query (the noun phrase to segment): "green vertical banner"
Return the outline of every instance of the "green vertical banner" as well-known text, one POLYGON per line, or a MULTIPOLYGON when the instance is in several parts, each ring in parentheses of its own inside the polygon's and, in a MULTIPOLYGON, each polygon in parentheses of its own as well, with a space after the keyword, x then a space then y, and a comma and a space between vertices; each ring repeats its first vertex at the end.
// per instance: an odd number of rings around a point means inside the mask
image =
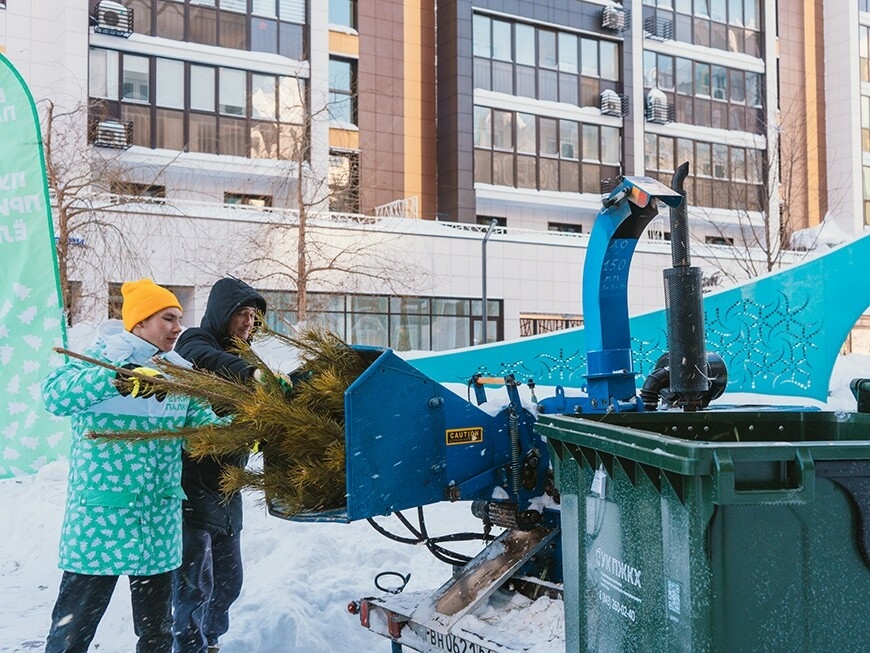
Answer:
POLYGON ((0 55, 0 245, 0 479, 34 472, 47 463, 67 453, 69 421, 51 416, 43 408, 40 389, 42 380, 62 360, 51 348, 64 345, 66 336, 60 297, 55 245, 42 141, 36 108, 30 92, 20 75, 5 56, 0 55))

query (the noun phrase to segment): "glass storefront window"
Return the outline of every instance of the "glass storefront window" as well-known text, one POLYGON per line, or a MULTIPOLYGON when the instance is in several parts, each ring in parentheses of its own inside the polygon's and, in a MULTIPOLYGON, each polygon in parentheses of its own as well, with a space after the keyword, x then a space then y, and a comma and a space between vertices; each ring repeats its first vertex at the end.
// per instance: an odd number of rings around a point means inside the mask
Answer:
MULTIPOLYGON (((381 295, 352 295, 313 292, 308 295, 307 317, 306 321, 309 325, 328 328, 350 343, 389 347, 399 351, 416 350, 441 350, 470 345, 472 329, 478 329, 482 317, 480 300, 457 298, 401 297, 381 295)), ((269 327, 281 333, 288 333, 291 325, 296 324, 295 293, 283 291, 261 291, 269 307, 266 318, 269 327)), ((488 303, 489 341, 496 341, 503 331, 502 300, 490 299, 488 303)))
POLYGON ((381 347, 387 347, 389 344, 389 336, 388 319, 386 315, 380 314, 368 314, 364 315, 353 315, 350 324, 350 342, 356 344, 381 347))
POLYGON ((351 295, 350 310, 354 312, 383 313, 387 312, 388 298, 384 296, 366 295, 351 295))
POLYGON ((431 350, 430 331, 430 319, 428 315, 420 315, 403 314, 390 316, 391 346, 398 351, 421 350, 431 350))

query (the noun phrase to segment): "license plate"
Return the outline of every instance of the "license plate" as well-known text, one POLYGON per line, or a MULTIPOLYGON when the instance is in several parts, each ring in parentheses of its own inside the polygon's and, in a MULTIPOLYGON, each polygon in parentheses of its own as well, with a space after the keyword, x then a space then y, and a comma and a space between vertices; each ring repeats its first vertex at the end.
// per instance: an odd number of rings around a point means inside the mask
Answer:
POLYGON ((439 632, 426 629, 426 636, 429 644, 438 649, 447 653, 497 653, 491 649, 478 644, 473 643, 451 634, 444 634, 439 632))

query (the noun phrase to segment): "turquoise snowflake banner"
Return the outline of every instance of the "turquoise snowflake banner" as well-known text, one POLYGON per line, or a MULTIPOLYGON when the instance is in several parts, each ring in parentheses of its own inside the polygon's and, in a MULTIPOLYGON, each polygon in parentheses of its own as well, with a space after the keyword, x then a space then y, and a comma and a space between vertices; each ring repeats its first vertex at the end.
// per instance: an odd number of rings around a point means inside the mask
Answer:
MULTIPOLYGON (((825 402, 834 365, 849 331, 870 304, 870 277, 866 269, 870 254, 870 234, 795 265, 704 297, 706 349, 722 357, 728 370, 727 392, 806 397, 825 402)), ((586 344, 584 327, 520 339, 418 356, 407 361, 428 376, 442 383, 466 383, 475 373, 492 378, 513 374, 521 383, 532 377, 538 385, 558 385, 581 389, 586 383, 586 344)), ((666 313, 663 309, 630 318, 632 356, 639 386, 668 348, 666 313)))
POLYGON ((65 325, 62 315, 54 239, 42 141, 36 108, 29 90, 18 72, 4 56, 0 55, 0 144, 4 153, 0 160, 0 478, 35 472, 47 462, 67 454, 69 421, 51 416, 43 408, 40 390, 41 382, 51 369, 62 361, 51 348, 65 345, 65 325))

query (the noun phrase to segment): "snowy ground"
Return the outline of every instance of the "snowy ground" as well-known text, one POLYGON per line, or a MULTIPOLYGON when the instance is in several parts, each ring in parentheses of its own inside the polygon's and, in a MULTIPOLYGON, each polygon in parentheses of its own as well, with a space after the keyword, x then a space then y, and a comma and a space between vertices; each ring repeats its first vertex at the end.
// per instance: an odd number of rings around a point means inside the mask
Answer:
MULTIPOLYGON (((379 593, 372 581, 380 571, 412 572, 406 591, 433 590, 449 577, 450 568, 434 559, 424 548, 395 543, 378 534, 365 521, 351 524, 288 522, 268 516, 254 495, 247 495, 243 547, 246 577, 242 595, 231 611, 231 630, 225 637, 222 653, 318 653, 323 652, 388 653, 390 642, 367 631, 346 610, 347 602, 379 593)), ((62 461, 46 465, 37 475, 0 481, 0 653, 21 653, 42 650, 61 573, 56 567, 58 538, 63 512, 67 467, 62 461)), ((126 581, 122 579, 90 651, 101 653, 128 653, 135 648, 126 581)), ((829 401, 822 407, 833 410, 854 410, 855 405, 847 386, 852 377, 870 376, 870 356, 852 354, 840 360, 834 370, 829 401)), ((544 601, 525 613, 534 616, 534 623, 521 624, 523 633, 545 632, 550 642, 534 649, 538 653, 554 653, 563 649, 561 603, 544 601)), ((432 506, 427 510, 429 527, 437 534, 459 530, 479 530, 466 504, 432 506)), ((768 403, 821 405, 807 400, 746 395, 725 395, 721 403, 768 403)))
MULTIPOLYGON (((378 571, 412 572, 407 591, 435 588, 449 577, 450 568, 434 559, 424 548, 390 542, 364 522, 349 524, 288 522, 267 515, 254 494, 246 495, 246 521, 242 536, 246 578, 242 594, 231 613, 231 629, 223 641, 225 653, 288 652, 389 651, 389 642, 362 629, 357 618, 346 611, 347 602, 379 593, 372 582, 378 571)), ((36 476, 0 481, 0 628, 0 650, 4 653, 42 650, 61 573, 55 566, 66 485, 67 464, 59 462, 47 465, 36 476)), ((90 650, 105 653, 128 653, 135 648, 126 580, 122 578, 90 650)), ((466 504, 433 507, 433 524, 464 522, 476 527, 466 504)))

